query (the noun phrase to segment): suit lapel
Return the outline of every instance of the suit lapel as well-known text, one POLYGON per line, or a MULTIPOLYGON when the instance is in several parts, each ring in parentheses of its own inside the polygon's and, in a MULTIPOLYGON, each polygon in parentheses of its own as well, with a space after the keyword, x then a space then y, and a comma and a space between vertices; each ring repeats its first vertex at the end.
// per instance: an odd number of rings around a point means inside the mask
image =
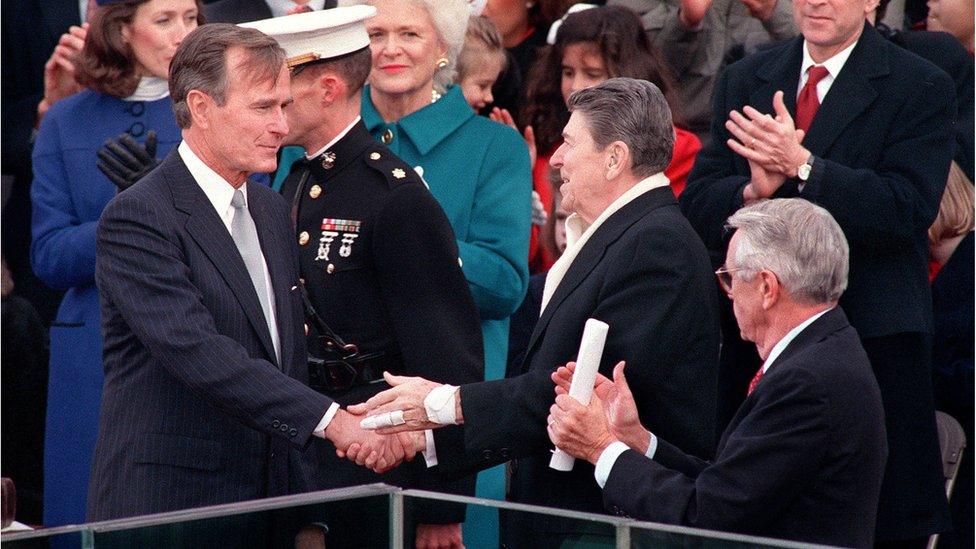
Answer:
POLYGON ((817 156, 825 156, 831 146, 839 136, 878 96, 878 92, 871 82, 872 78, 889 74, 889 66, 880 43, 883 39, 871 25, 865 23, 865 28, 858 42, 840 73, 831 86, 810 126, 809 131, 803 142, 804 146, 817 156))
POLYGON ((554 292, 533 331, 526 353, 526 361, 531 355, 535 346, 541 338, 556 311, 591 273, 603 258, 609 246, 615 241, 630 227, 655 208, 670 203, 674 203, 674 195, 668 186, 649 191, 637 197, 605 220, 583 247, 568 269, 554 292))
POLYGON ((772 99, 775 91, 784 91, 784 102, 789 112, 795 116, 800 66, 802 62, 802 50, 803 42, 802 38, 796 38, 786 47, 785 54, 776 56, 757 70, 756 77, 760 80, 760 84, 754 87, 749 98, 749 105, 764 113, 774 113, 772 99))
POLYGON ((272 363, 276 363, 276 356, 266 321, 252 281, 240 254, 226 227, 209 200, 187 169, 175 147, 160 166, 166 173, 173 196, 175 207, 188 215, 185 227, 188 233, 208 257, 237 299, 272 363))
MULTIPOLYGON (((291 285, 295 282, 289 278, 289 270, 285 260, 290 255, 281 253, 280 250, 286 250, 288 246, 294 246, 293 242, 287 242, 271 228, 275 225, 266 201, 258 192, 249 193, 249 210, 254 220, 261 245, 263 255, 268 266, 275 303, 276 320, 279 336, 279 344, 281 348, 281 363, 279 367, 289 362, 292 352, 290 344, 291 340, 284 332, 286 327, 290 325, 290 317, 288 313, 291 309, 290 297, 291 285)), ((249 189, 260 183, 249 183, 249 189)))

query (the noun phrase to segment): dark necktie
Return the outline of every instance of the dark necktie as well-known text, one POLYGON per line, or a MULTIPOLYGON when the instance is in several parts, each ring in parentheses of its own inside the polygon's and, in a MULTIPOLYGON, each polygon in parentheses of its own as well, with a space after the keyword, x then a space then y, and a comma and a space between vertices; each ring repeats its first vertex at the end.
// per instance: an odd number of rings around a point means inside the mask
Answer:
POLYGON ((808 78, 797 99, 795 127, 806 132, 809 128, 820 105, 816 88, 818 83, 829 74, 826 68, 817 64, 808 68, 808 78))

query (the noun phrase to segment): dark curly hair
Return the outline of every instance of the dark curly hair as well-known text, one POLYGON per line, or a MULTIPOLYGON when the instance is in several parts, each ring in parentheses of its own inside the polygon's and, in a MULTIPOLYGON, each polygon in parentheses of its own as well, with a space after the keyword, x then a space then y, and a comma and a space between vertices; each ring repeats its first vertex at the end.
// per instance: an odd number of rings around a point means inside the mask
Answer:
POLYGON ((570 116, 561 93, 562 60, 565 49, 571 44, 592 43, 604 61, 609 77, 626 77, 647 80, 655 84, 663 91, 675 111, 672 97, 673 79, 660 54, 648 39, 637 14, 626 8, 614 6, 604 6, 570 14, 559 29, 555 43, 540 50, 540 56, 531 68, 527 79, 524 122, 533 126, 539 154, 550 154, 561 141, 561 133, 570 116))
MULTIPOLYGON (((124 41, 121 28, 132 23, 135 14, 139 6, 150 0, 125 0, 117 3, 97 7, 92 15, 84 47, 76 62, 76 79, 83 85, 96 91, 117 97, 127 97, 134 92, 140 79, 135 72, 135 56, 130 45, 124 41)), ((198 25, 204 23, 201 0, 196 0, 198 25)))

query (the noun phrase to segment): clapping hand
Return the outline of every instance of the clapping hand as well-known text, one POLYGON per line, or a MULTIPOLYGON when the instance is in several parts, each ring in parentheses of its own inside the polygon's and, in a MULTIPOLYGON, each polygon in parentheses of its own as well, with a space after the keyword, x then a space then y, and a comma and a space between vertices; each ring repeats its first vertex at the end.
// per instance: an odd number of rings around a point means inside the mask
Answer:
POLYGON ((725 142, 731 150, 748 161, 752 170, 752 177, 750 183, 743 191, 743 195, 747 202, 770 197, 789 178, 796 177, 798 167, 809 158, 810 152, 801 145, 806 133, 795 127, 794 121, 785 104, 783 91, 776 91, 773 97, 774 116, 762 113, 750 106, 745 106, 741 113, 733 110, 725 124, 732 137, 725 142))
POLYGON ((131 186, 161 163, 156 157, 157 139, 155 131, 148 131, 145 145, 141 145, 129 134, 121 134, 117 140, 108 140, 97 152, 97 166, 117 187, 120 193, 131 186))
MULTIPOLYGON (((612 381, 601 374, 597 374, 593 396, 601 402, 605 421, 613 437, 623 442, 636 451, 645 453, 650 442, 650 434, 640 423, 637 406, 624 374, 625 362, 621 361, 614 368, 612 381)), ((550 377, 556 385, 557 407, 561 397, 571 398, 568 394, 576 364, 571 362, 556 370, 550 377)), ((556 445, 568 452, 566 448, 558 444, 556 445)), ((568 404, 566 410, 573 410, 568 404)), ((591 406, 593 401, 591 396, 591 406)))

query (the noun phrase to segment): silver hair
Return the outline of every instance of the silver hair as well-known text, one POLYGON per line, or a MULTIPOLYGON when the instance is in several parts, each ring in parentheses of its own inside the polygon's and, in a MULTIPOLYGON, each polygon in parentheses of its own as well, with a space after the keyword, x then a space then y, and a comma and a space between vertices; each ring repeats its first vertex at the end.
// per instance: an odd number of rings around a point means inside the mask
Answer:
POLYGON ((571 112, 580 112, 585 115, 591 136, 600 151, 615 141, 622 141, 628 146, 632 160, 631 169, 636 176, 645 177, 661 172, 669 165, 672 157, 675 137, 671 112, 663 93, 656 85, 648 81, 629 78, 612 78, 594 87, 579 90, 570 95, 567 106, 571 112))
MULTIPOLYGON (((447 48, 445 56, 449 62, 446 67, 437 70, 434 76, 434 86, 441 94, 454 83, 457 75, 457 64, 460 53, 463 46, 469 18, 471 12, 466 0, 411 0, 416 4, 424 8, 430 17, 438 36, 447 48)), ((340 0, 339 6, 364 4, 369 5, 374 5, 380 0, 340 0)))
POLYGON ((748 281, 760 270, 767 269, 776 274, 780 282, 795 299, 809 303, 821 304, 838 300, 847 286, 849 263, 849 247, 843 232, 829 212, 821 207, 799 198, 764 200, 739 210, 728 219, 727 226, 739 232, 738 246, 734 254, 732 266, 748 281))

